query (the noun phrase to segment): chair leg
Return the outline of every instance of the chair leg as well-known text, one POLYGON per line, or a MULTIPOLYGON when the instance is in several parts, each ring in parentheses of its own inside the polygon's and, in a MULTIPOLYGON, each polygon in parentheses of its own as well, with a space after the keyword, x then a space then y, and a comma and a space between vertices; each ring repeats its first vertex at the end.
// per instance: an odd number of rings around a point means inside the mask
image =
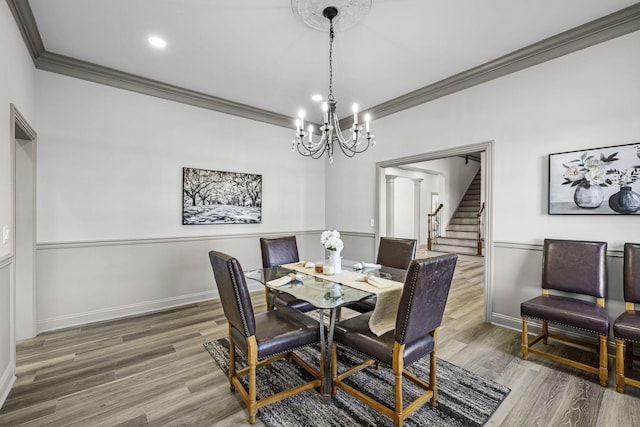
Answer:
POLYGON ((625 382, 625 376, 624 372, 625 366, 625 341, 621 339, 616 339, 616 356, 615 369, 616 373, 615 377, 616 385, 616 391, 623 394, 625 382))
POLYGON ((433 396, 430 400, 430 407, 436 407, 437 395, 436 372, 436 355, 434 350, 430 356, 430 378, 429 382, 433 392, 433 396))
POLYGON ((542 340, 543 344, 547 345, 548 343, 548 323, 547 321, 543 321, 542 324, 542 330, 543 338, 542 340))
POLYGON ((404 345, 401 345, 396 342, 394 345, 393 354, 393 366, 392 366, 395 378, 395 397, 394 414, 393 418, 394 426, 399 427, 403 426, 403 410, 402 387, 402 375, 404 368, 403 357, 404 349, 404 345))
POLYGON ((229 344, 229 369, 228 378, 230 386, 230 391, 233 392, 235 391, 235 387, 232 379, 236 376, 235 355, 235 345, 233 341, 230 332, 228 336, 229 344))
POLYGON ((633 356, 633 342, 625 342, 626 351, 625 362, 625 368, 630 369, 632 368, 633 364, 634 357, 633 356))
POLYGON ((607 388, 608 382, 608 358, 607 339, 607 335, 599 335, 600 358, 599 363, 599 373, 600 385, 607 388))
POLYGON ((249 423, 251 424, 255 423, 256 416, 258 407, 257 408, 256 391, 256 376, 257 354, 257 343, 254 336, 252 336, 247 339, 247 345, 249 372, 249 391, 248 395, 249 399, 248 405, 249 417, 249 423))
POLYGON ((522 318, 522 329, 521 346, 522 358, 523 360, 527 360, 528 356, 528 331, 527 318, 523 317, 522 318))

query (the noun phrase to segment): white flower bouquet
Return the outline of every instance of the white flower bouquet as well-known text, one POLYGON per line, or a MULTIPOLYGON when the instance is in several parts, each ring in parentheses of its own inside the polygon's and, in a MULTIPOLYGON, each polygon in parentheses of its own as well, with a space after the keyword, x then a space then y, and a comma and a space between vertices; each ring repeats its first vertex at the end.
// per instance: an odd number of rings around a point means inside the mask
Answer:
POLYGON ((327 250, 339 252, 344 248, 344 244, 340 237, 340 233, 336 230, 325 230, 321 235, 320 239, 321 243, 327 250))

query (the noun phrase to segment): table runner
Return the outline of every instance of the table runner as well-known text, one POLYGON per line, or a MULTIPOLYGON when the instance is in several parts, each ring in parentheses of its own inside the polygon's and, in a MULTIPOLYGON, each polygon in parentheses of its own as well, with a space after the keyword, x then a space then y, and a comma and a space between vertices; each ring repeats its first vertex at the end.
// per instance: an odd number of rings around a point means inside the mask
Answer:
POLYGON ((313 267, 309 268, 304 268, 305 262, 299 262, 282 265, 282 267, 327 280, 335 282, 354 288, 375 294, 377 299, 373 312, 369 320, 369 327, 372 332, 378 336, 394 329, 399 305, 403 287, 403 283, 390 280, 385 280, 392 286, 384 287, 378 287, 364 281, 365 274, 353 271, 343 269, 341 273, 332 275, 325 275, 321 273, 317 273, 313 267))

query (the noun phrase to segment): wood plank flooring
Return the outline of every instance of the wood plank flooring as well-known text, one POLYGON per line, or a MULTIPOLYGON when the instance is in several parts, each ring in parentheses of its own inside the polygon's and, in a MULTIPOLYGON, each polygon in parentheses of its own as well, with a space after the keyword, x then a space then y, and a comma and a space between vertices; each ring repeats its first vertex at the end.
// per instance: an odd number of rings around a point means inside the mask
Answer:
MULTIPOLYGON (((238 395, 230 393, 227 379, 201 345, 205 342, 225 336, 228 327, 219 302, 212 301, 147 315, 93 324, 46 333, 20 343, 17 349, 18 380, 0 411, 0 426, 212 426, 247 425, 247 413, 238 395)), ((520 332, 483 323, 483 266, 481 262, 459 260, 440 334, 439 357, 510 387, 512 391, 487 424, 491 426, 548 426, 565 425, 588 426, 640 426, 640 391, 628 386, 623 395, 614 391, 613 357, 610 362, 609 388, 599 387, 596 376, 571 369, 532 355, 527 362, 520 358, 520 332)), ((257 312, 265 310, 264 292, 255 292, 254 308, 257 312)), ((558 352, 577 352, 572 348, 556 346, 558 352)))

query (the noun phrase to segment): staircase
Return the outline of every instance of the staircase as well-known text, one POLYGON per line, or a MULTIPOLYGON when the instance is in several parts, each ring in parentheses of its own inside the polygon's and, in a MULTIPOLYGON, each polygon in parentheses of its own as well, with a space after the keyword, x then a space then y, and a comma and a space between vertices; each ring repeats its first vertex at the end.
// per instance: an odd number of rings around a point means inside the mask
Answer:
POLYGON ((459 205, 453 215, 445 231, 442 236, 438 237, 437 243, 432 244, 432 251, 473 255, 478 255, 478 214, 481 204, 480 189, 481 183, 480 170, 473 179, 459 205))

